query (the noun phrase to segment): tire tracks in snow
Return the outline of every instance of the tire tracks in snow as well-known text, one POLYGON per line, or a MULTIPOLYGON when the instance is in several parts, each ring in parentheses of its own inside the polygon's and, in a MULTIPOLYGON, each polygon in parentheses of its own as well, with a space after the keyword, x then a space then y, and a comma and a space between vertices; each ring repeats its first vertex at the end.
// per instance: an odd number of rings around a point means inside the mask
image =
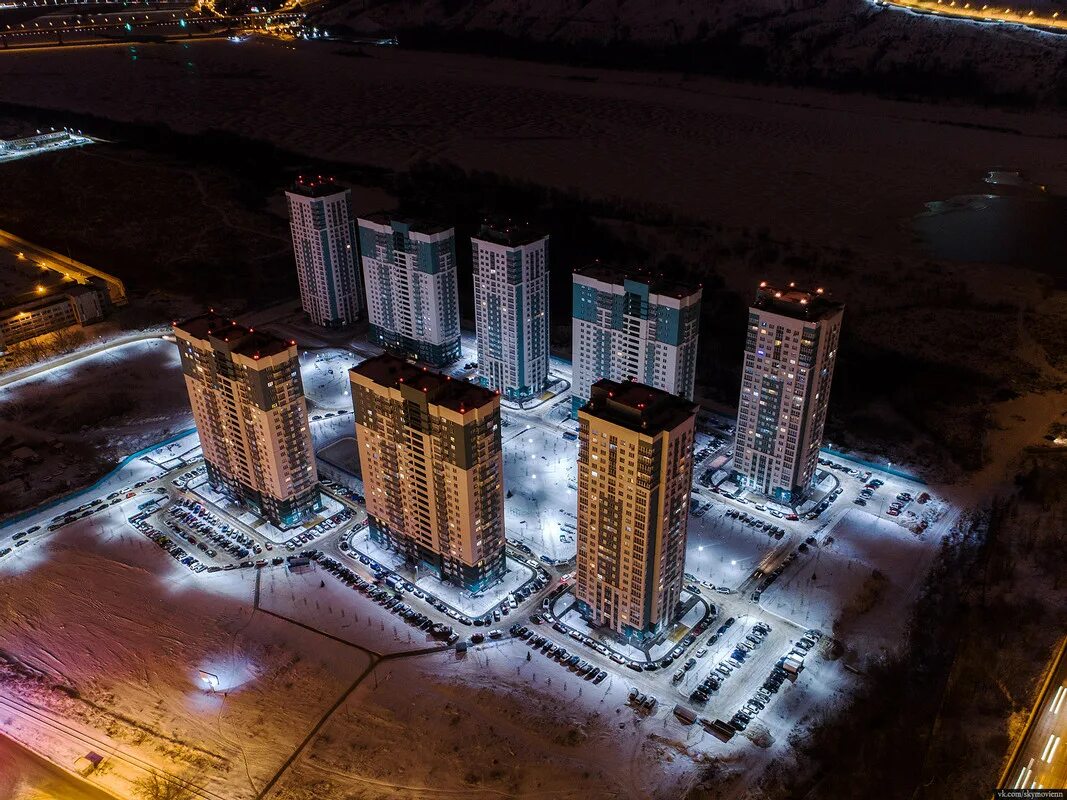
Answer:
MULTIPOLYGON (((250 623, 256 612, 287 622, 302 629, 364 653, 369 659, 368 665, 324 713, 304 738, 290 754, 256 796, 256 800, 265 800, 291 767, 318 735, 324 726, 359 687, 373 672, 383 662, 441 652, 451 649, 447 644, 383 654, 281 614, 260 607, 260 577, 263 571, 258 568, 254 596, 253 613, 245 627, 250 623)), ((423 791, 417 787, 410 787, 411 791, 423 791)), ((383 781, 382 786, 394 786, 383 781)), ((396 786, 395 788, 410 788, 396 786)))

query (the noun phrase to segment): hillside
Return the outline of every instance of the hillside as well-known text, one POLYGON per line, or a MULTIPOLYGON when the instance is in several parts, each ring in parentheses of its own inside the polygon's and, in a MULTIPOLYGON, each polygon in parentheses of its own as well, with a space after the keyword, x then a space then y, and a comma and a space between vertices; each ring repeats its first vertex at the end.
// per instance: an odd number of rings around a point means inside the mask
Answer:
POLYGON ((713 3, 701 0, 357 0, 344 0, 316 16, 319 24, 342 26, 358 33, 399 34, 402 45, 626 67, 663 67, 743 78, 818 85, 907 96, 976 98, 1005 104, 1060 103, 1067 101, 1067 38, 1006 25, 984 25, 918 15, 860 0, 729 0, 713 3))

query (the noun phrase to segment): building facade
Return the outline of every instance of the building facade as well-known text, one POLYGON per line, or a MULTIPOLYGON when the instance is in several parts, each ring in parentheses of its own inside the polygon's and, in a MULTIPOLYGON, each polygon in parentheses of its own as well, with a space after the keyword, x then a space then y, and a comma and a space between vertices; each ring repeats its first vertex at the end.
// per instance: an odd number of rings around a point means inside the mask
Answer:
POLYGON ((294 252, 303 309, 315 324, 330 327, 339 327, 357 322, 362 318, 363 304, 358 258, 356 229, 351 207, 351 191, 334 183, 332 179, 300 178, 293 188, 286 192, 294 252))
POLYGON ((212 487, 259 514, 279 528, 290 528, 307 520, 322 508, 307 412, 295 344, 242 326, 213 312, 173 325, 193 413, 212 487))
POLYGON ((453 379, 389 354, 367 360, 350 370, 357 439, 371 537, 398 550, 418 573, 429 573, 476 593, 498 581, 506 571, 499 395, 475 384, 453 379))
POLYGON ((535 233, 523 227, 485 225, 472 241, 473 271, 479 374, 483 385, 500 392, 507 400, 521 401, 540 393, 548 382, 550 321, 549 295, 548 236, 535 233))
POLYGON ((579 408, 589 399, 591 386, 603 378, 619 381, 632 379, 691 400, 694 392, 702 290, 700 286, 682 284, 637 272, 626 276, 599 265, 573 272, 572 297, 572 414, 576 416, 579 408))
POLYGON ((72 281, 42 289, 33 299, 6 304, 0 309, 0 352, 12 345, 71 326, 82 326, 103 320, 111 308, 106 284, 91 278, 86 284, 79 284, 72 281))
POLYGON ((579 609, 592 624, 610 629, 623 638, 635 642, 652 641, 664 633, 677 618, 684 579, 686 539, 693 464, 696 405, 673 394, 631 381, 621 383, 604 379, 593 385, 589 401, 579 412, 577 577, 576 592, 579 609))
POLYGON ((376 215, 358 220, 359 240, 367 297, 371 341, 393 352, 432 366, 443 366, 456 360, 460 353, 460 328, 454 230, 376 215))
POLYGON ((736 432, 734 474, 741 485, 788 505, 797 505, 812 488, 822 442, 844 306, 829 299, 821 289, 810 291, 796 288, 794 284, 779 289, 762 282, 750 311, 736 432))

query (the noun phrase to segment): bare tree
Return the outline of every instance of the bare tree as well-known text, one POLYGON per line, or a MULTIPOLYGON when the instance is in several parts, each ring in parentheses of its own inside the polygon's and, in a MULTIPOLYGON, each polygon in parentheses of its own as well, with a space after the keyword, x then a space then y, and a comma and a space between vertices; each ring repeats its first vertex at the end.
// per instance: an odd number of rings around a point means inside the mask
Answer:
POLYGON ((134 784, 134 791, 139 800, 195 800, 200 797, 204 782, 203 775, 185 776, 175 776, 157 770, 153 770, 134 784))

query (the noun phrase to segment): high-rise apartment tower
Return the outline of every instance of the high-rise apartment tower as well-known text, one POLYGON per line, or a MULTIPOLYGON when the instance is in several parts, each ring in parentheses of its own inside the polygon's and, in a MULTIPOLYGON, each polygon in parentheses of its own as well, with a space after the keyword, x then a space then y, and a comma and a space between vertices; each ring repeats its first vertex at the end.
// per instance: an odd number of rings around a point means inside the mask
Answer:
POLYGON ((702 291, 701 286, 684 284, 635 271, 625 275, 598 264, 573 272, 572 319, 572 411, 575 415, 588 398, 592 385, 603 378, 619 381, 631 379, 692 400, 694 389, 702 291))
POLYGON ((786 504, 797 505, 811 489, 822 442, 844 306, 829 299, 821 289, 803 290, 791 285, 778 288, 762 282, 749 312, 748 331, 736 430, 734 473, 743 486, 786 504))
POLYGON ((330 327, 337 327, 358 322, 362 318, 363 306, 355 224, 351 208, 351 191, 336 184, 330 179, 301 177, 286 195, 302 305, 303 309, 315 324, 330 327))
POLYGON ((593 623, 610 629, 633 642, 654 639, 670 627, 678 611, 683 586, 687 528, 692 476, 696 406, 690 401, 652 387, 630 381, 620 383, 604 379, 593 385, 589 401, 579 411, 577 579, 576 594, 580 610, 593 623))
POLYGON ((369 359, 350 370, 357 439, 372 538, 397 548, 414 567, 476 592, 500 580, 506 568, 499 394, 474 384, 445 376, 389 354, 369 359))
POLYGON ((525 226, 509 224, 483 225, 478 235, 472 238, 473 273, 479 373, 482 383, 510 400, 521 401, 537 394, 545 387, 548 378, 550 321, 549 302, 548 236, 534 232, 525 226))
POLYGON ((454 230, 450 228, 392 219, 385 215, 374 215, 358 220, 359 240, 367 297, 371 341, 391 351, 432 366, 443 366, 457 359, 460 353, 460 330, 454 230))
POLYGON ((263 516, 280 529, 304 522, 321 508, 313 450, 295 343, 239 325, 230 319, 212 312, 174 325, 185 380, 211 486, 263 516))

